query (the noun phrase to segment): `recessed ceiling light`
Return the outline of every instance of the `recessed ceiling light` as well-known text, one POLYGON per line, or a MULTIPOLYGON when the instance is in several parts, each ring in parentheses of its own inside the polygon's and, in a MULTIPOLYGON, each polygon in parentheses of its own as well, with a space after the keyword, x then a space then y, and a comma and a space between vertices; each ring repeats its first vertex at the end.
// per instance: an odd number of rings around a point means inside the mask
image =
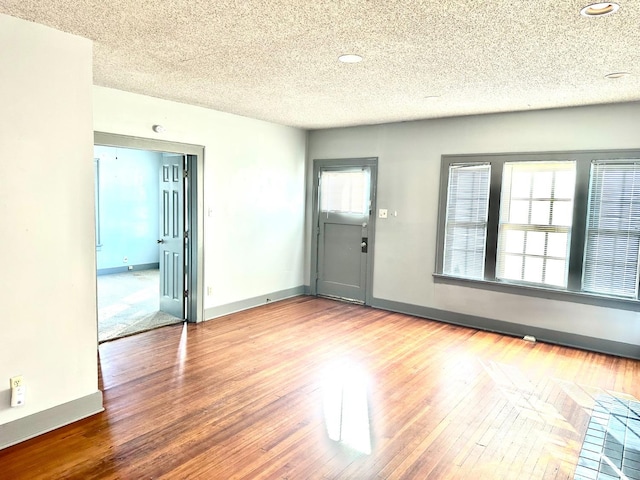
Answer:
POLYGON ((583 8, 580 12, 583 16, 590 17, 597 17, 604 16, 615 13, 619 9, 619 5, 616 3, 611 3, 608 2, 604 3, 597 3, 591 4, 583 8))
POLYGON ((362 57, 356 54, 344 54, 340 56, 339 56, 338 60, 343 63, 357 63, 361 61, 362 61, 362 57))
POLYGON ((616 72, 612 73, 605 75, 605 78, 610 79, 617 79, 625 77, 630 76, 630 73, 628 72, 616 72))

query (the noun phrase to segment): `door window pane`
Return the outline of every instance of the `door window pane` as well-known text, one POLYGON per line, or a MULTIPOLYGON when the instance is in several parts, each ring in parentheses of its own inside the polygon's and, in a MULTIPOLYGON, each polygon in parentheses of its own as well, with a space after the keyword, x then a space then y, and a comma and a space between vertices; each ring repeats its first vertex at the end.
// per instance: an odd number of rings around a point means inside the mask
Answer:
POLYGON ((353 171, 322 171, 320 180, 321 186, 320 211, 327 212, 368 214, 369 170, 355 170, 353 171))

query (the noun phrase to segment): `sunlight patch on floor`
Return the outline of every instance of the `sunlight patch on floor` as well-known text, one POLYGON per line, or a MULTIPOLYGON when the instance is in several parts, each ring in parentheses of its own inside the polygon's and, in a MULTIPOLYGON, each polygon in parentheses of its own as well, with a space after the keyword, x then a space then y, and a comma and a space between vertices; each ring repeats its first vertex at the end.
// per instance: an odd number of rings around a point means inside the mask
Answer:
POLYGON ((366 455, 371 454, 371 437, 368 404, 368 379, 364 371, 358 366, 349 362, 342 362, 331 366, 326 370, 323 381, 323 401, 325 424, 329 438, 346 446, 366 455))

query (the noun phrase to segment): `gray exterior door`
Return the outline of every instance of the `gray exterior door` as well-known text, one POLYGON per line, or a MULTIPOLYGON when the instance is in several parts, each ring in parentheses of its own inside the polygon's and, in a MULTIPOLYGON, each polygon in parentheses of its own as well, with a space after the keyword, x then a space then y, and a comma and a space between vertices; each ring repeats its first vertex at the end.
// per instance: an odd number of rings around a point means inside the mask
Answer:
POLYGON ((160 278, 160 310, 171 315, 184 319, 185 290, 184 261, 185 255, 184 224, 184 172, 185 160, 183 155, 177 155, 163 154, 160 170, 160 210, 161 214, 159 238, 158 242, 159 250, 160 278))
POLYGON ((340 298, 363 303, 367 301, 367 286, 369 275, 369 262, 371 247, 369 234, 372 230, 370 223, 371 216, 373 183, 371 166, 345 167, 321 167, 318 172, 317 249, 317 274, 316 293, 320 295, 340 298))

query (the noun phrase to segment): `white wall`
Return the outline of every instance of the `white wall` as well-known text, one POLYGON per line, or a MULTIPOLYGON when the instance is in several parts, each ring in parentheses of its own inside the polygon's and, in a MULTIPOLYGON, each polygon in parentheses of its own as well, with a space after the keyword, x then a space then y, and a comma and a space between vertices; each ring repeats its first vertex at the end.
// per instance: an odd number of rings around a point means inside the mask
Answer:
MULTIPOLYGON (((378 207, 398 211, 398 216, 376 220, 373 295, 377 298, 455 312, 640 345, 640 313, 618 310, 434 283, 436 233, 441 154, 450 154, 640 148, 640 103, 617 105, 453 118, 414 122, 314 131, 309 134, 309 172, 314 158, 379 157, 378 186, 378 207)), ((306 283, 310 281, 309 253, 307 249, 305 272, 306 283)), ((307 177, 307 202, 310 206, 311 177, 307 177)), ((308 211, 306 232, 310 232, 310 209, 308 211)))
POLYGON ((204 173, 204 229, 205 293, 210 286, 213 293, 203 300, 206 309, 304 285, 304 208, 306 131, 206 109, 100 87, 94 87, 94 126, 97 131, 199 145, 205 146, 204 173), (152 132, 153 124, 162 124, 167 130, 162 135, 152 132))
POLYGON ((97 392, 97 326, 96 322, 92 115, 91 104, 92 66, 92 47, 90 41, 0 14, 0 160, 3 172, 0 193, 0 216, 2 220, 0 284, 2 310, 0 344, 0 425, 97 392), (9 376, 23 374, 27 390, 25 407, 9 408, 9 376))

